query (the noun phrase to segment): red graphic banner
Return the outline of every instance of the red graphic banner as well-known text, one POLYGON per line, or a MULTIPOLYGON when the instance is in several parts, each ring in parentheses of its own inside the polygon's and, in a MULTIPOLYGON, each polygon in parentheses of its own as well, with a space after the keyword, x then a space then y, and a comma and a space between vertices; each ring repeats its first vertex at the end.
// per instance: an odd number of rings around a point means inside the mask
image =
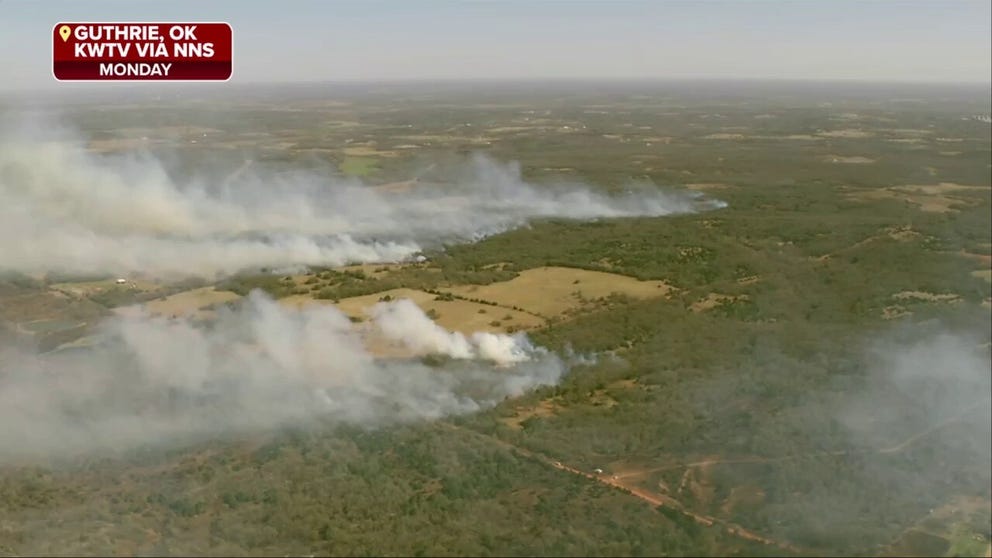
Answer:
POLYGON ((232 29, 228 23, 212 22, 172 23, 58 23, 53 28, 53 75, 58 80, 113 81, 156 80, 229 80, 232 72, 232 29))

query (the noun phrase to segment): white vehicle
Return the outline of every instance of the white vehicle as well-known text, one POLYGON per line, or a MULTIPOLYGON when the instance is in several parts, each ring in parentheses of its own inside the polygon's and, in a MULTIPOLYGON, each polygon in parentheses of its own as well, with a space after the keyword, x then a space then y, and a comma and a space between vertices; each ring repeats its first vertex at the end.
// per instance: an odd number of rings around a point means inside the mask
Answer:
POLYGON ((128 281, 124 278, 119 278, 116 280, 116 284, 126 284, 127 282, 128 281))

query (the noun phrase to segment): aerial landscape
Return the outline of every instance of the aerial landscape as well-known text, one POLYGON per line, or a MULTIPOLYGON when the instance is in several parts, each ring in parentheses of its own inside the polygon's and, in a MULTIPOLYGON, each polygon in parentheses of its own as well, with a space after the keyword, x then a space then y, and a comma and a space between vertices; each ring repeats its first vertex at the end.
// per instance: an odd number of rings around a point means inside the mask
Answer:
POLYGON ((760 80, 433 80, 119 88, 0 99, 0 555, 440 555, 989 556, 992 551, 992 97, 988 85, 760 80))

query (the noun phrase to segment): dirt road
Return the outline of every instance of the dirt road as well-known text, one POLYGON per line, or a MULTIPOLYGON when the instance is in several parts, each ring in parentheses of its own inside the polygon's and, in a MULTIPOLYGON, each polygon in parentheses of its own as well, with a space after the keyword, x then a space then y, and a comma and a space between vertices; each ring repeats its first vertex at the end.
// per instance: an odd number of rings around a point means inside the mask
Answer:
POLYGON ((888 454, 903 451, 930 434, 959 420, 968 413, 989 401, 989 399, 983 399, 963 409, 954 415, 942 421, 912 435, 898 443, 891 446, 864 451, 852 451, 844 450, 767 458, 757 457, 726 459, 714 459, 670 465, 618 475, 586 472, 541 454, 515 445, 495 437, 448 423, 440 423, 448 428, 482 438, 517 454, 542 463, 559 470, 616 488, 656 507, 663 507, 674 510, 705 526, 720 525, 731 535, 755 542, 777 547, 792 553, 803 552, 799 548, 787 542, 769 538, 722 519, 688 510, 677 500, 669 496, 644 490, 627 482, 628 478, 639 477, 645 474, 678 468, 690 468, 719 464, 780 462, 799 458, 837 456, 869 453, 888 454))
POLYGON ((751 457, 720 459, 711 459, 685 463, 678 463, 652 468, 638 470, 618 475, 618 479, 624 479, 643 476, 648 474, 683 468, 688 469, 716 465, 750 464, 759 463, 773 463, 806 458, 821 457, 832 457, 849 455, 882 454, 898 453, 907 449, 927 436, 958 421, 966 415, 984 404, 988 404, 991 398, 986 398, 964 408, 952 416, 915 433, 903 440, 890 446, 866 450, 842 450, 791 455, 776 457, 751 457))
POLYGON ((618 477, 614 479, 612 475, 590 473, 571 467, 549 457, 515 445, 498 438, 447 423, 441 424, 453 430, 483 438, 489 443, 493 443, 517 454, 550 466, 557 469, 607 485, 638 498, 656 507, 665 507, 676 511, 705 526, 721 525, 728 534, 747 540, 777 547, 792 553, 798 553, 802 551, 789 543, 768 538, 727 521, 688 510, 677 500, 668 496, 647 491, 625 483, 618 477))

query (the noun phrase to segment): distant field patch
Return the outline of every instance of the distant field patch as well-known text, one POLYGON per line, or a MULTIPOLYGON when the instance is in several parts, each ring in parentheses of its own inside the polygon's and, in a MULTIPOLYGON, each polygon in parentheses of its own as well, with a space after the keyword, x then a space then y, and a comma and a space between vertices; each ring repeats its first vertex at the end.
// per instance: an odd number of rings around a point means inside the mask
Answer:
POLYGON ((334 128, 349 128, 360 127, 364 125, 359 122, 355 121, 337 120, 330 120, 324 123, 326 126, 334 128))
POLYGON ((871 200, 891 199, 902 200, 917 205, 920 210, 927 212, 943 213, 957 211, 956 206, 970 206, 975 204, 978 200, 966 196, 962 196, 960 192, 989 190, 989 186, 971 186, 945 182, 933 185, 913 185, 897 186, 873 190, 860 191, 847 194, 847 198, 866 201, 871 200))
POLYGON ((859 129, 842 129, 838 130, 819 132, 815 135, 819 136, 831 138, 864 138, 871 137, 875 134, 859 129))
POLYGON ((746 138, 746 136, 742 134, 738 133, 712 133, 714 134, 709 134, 702 137, 704 139, 729 140, 742 140, 746 138))
POLYGON ((610 273, 562 267, 541 267, 524 271, 512 280, 485 285, 466 285, 443 289, 459 296, 493 302, 504 307, 515 307, 546 317, 560 316, 586 306, 589 302, 615 293, 633 298, 642 299, 667 296, 673 287, 661 281, 641 281, 631 277, 610 273))
POLYGON ((316 300, 307 295, 295 295, 281 299, 279 303, 292 307, 300 308, 313 304, 332 304, 345 314, 357 321, 366 319, 370 308, 382 301, 409 299, 415 303, 439 325, 451 331, 456 331, 468 334, 481 331, 494 332, 503 332, 532 329, 544 325, 544 320, 526 312, 459 299, 449 300, 440 299, 438 295, 415 289, 398 288, 366 295, 344 298, 335 303, 327 300, 316 300))
POLYGON ((70 329, 80 326, 83 323, 75 320, 55 319, 44 319, 20 324, 21 328, 32 333, 46 333, 70 329))
POLYGON ((885 554, 895 556, 943 556, 950 549, 950 543, 947 539, 915 529, 909 529, 900 539, 893 543, 885 554))
POLYGON ((992 255, 969 252, 962 250, 957 253, 961 256, 976 262, 986 267, 992 267, 992 255))
POLYGON ((129 279, 122 285, 118 286, 116 279, 110 278, 104 280, 80 282, 68 282, 52 284, 50 288, 75 296, 88 297, 113 288, 125 288, 132 289, 143 292, 153 291, 159 289, 160 285, 150 281, 138 279, 129 279))
POLYGON ((956 294, 950 293, 937 294, 921 291, 904 291, 894 294, 892 298, 899 300, 916 300, 928 302, 955 302, 960 300, 960 296, 956 294))
POLYGON ((76 298, 55 290, 40 291, 8 296, 0 296, 0 321, 19 322, 28 322, 40 320, 52 320, 63 319, 66 315, 94 321, 106 311, 102 306, 84 298, 76 298))
POLYGON ((876 162, 876 160, 867 157, 859 156, 850 156, 828 155, 823 158, 828 162, 846 164, 868 164, 876 162))
POLYGON ((366 176, 379 169, 378 168, 377 160, 372 157, 347 156, 339 165, 339 169, 341 173, 351 176, 366 176))
POLYGON ((983 279, 987 282, 992 283, 992 270, 988 269, 983 270, 976 270, 971 272, 971 276, 978 278, 983 279))
POLYGON ((373 147, 367 146, 356 146, 352 147, 347 147, 343 150, 345 155, 351 157, 394 157, 398 155, 397 151, 383 150, 379 150, 373 147))
POLYGON ((501 126, 499 127, 490 128, 486 130, 489 133, 502 133, 525 132, 546 129, 550 127, 544 126, 501 126))
POLYGON ((691 190, 701 191, 718 190, 732 188, 733 186, 729 184, 721 183, 689 183, 684 186, 691 190))
POLYGON ((242 298, 237 294, 229 291, 219 291, 212 287, 203 287, 182 292, 160 299, 156 299, 145 303, 144 308, 153 315, 164 316, 187 316, 196 315, 202 317, 201 310, 207 307, 232 301, 242 298))

